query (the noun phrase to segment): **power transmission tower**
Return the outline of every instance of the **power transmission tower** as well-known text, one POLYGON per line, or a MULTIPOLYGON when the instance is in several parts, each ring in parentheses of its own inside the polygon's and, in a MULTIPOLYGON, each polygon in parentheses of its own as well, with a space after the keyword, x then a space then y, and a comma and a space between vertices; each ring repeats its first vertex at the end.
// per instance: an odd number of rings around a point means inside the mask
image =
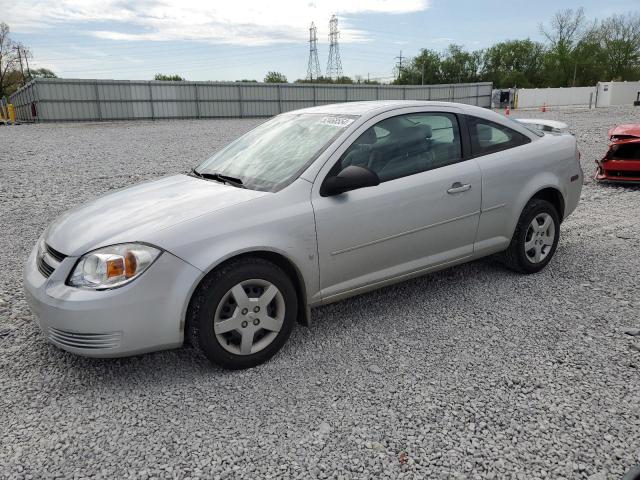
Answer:
POLYGON ((308 63, 308 67, 306 79, 312 81, 317 78, 321 76, 321 71, 318 58, 317 45, 317 30, 313 21, 309 29, 310 33, 310 37, 309 42, 310 46, 308 63))
POLYGON ((330 20, 329 24, 330 28, 329 39, 329 56, 327 66, 326 76, 332 79, 336 79, 343 76, 342 66, 338 40, 339 35, 338 26, 338 19, 336 15, 333 15, 330 20))
POLYGON ((398 72, 397 77, 398 80, 400 80, 402 74, 403 60, 407 58, 402 56, 402 51, 400 51, 400 55, 397 57, 395 58, 398 60, 397 65, 398 72))

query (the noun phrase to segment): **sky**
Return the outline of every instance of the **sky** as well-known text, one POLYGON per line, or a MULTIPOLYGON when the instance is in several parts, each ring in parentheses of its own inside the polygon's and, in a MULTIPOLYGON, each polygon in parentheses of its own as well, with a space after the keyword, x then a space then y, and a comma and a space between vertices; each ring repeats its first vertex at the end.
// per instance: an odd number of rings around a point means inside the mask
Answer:
POLYGON ((539 23, 547 23, 558 9, 584 7, 588 19, 603 18, 613 14, 640 10, 639 0, 582 0, 578 1, 528 0, 398 0, 150 0, 13 0, 2 7, 0 20, 9 24, 13 39, 24 44, 34 54, 29 63, 31 68, 43 67, 53 70, 59 77, 139 80, 152 79, 156 73, 178 74, 189 80, 222 80, 255 79, 261 81, 269 70, 283 72, 290 82, 306 76, 309 51, 309 24, 314 21, 318 31, 318 55, 322 72, 326 70, 329 48, 328 41, 329 21, 332 14, 338 15, 340 35, 339 43, 344 75, 388 81, 393 78, 393 69, 399 55, 410 57, 417 54, 422 47, 443 51, 449 43, 459 44, 470 50, 485 48, 498 41, 523 38, 543 40, 539 32, 539 23))

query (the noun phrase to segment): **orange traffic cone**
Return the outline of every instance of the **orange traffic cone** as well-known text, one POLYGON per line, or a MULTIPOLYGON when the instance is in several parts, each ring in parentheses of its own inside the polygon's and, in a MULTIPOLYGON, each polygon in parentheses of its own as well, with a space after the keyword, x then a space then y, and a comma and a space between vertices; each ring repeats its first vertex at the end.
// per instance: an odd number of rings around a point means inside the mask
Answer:
POLYGON ((545 113, 547 110, 546 102, 545 102, 542 107, 541 110, 542 113, 545 113))
POLYGON ((508 103, 505 110, 505 115, 508 116, 510 115, 510 107, 508 103))

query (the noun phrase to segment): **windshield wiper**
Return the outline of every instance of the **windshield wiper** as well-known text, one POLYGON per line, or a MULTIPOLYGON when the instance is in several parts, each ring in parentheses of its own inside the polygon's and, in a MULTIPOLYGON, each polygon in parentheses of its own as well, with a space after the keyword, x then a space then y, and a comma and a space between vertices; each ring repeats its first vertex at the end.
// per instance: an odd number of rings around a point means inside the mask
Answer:
POLYGON ((238 178, 222 174, 218 172, 199 172, 194 168, 189 172, 193 175, 203 179, 212 180, 227 184, 240 188, 247 188, 243 184, 242 180, 238 178))

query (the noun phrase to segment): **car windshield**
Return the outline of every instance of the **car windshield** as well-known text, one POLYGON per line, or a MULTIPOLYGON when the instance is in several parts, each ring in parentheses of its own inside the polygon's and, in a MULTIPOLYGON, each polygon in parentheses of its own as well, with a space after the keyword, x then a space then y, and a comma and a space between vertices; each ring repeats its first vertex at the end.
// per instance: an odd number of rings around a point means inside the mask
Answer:
POLYGON ((265 191, 277 191, 295 180, 324 150, 327 146, 357 118, 353 116, 320 114, 288 114, 280 115, 264 123, 233 142, 195 168, 196 175, 218 174, 239 179, 246 188, 265 191))

